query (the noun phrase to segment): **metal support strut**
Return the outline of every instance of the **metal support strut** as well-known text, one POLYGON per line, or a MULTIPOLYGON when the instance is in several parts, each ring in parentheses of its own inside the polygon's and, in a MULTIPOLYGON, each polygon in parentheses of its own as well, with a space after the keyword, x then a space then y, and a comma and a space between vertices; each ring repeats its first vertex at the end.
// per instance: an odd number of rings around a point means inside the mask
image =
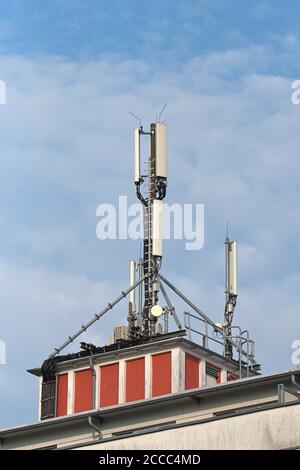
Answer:
POLYGON ((144 276, 126 290, 121 292, 120 296, 110 303, 101 311, 97 314, 94 315, 92 319, 87 322, 87 323, 82 325, 80 329, 72 336, 69 336, 67 340, 63 344, 57 348, 55 348, 53 353, 48 357, 50 358, 54 357, 62 351, 66 347, 70 344, 79 336, 98 320, 106 313, 118 304, 122 299, 126 298, 129 293, 138 286, 144 281, 146 276, 144 276))
MULTIPOLYGON (((221 328, 215 323, 201 310, 194 304, 182 293, 169 281, 161 274, 159 274, 159 278, 171 289, 185 302, 201 317, 219 333, 224 337, 224 333, 222 328, 221 328)), ((227 338, 227 340, 230 344, 232 346, 237 350, 239 350, 239 346, 238 345, 233 339, 229 338, 227 338)), ((246 357, 247 357, 247 352, 243 351, 242 349, 241 354, 246 357)))
POLYGON ((182 327, 182 326, 178 317, 175 311, 175 309, 170 300, 167 293, 166 292, 161 282, 160 284, 160 289, 162 294, 166 301, 168 308, 169 311, 174 318, 175 321, 177 326, 181 331, 182 327))

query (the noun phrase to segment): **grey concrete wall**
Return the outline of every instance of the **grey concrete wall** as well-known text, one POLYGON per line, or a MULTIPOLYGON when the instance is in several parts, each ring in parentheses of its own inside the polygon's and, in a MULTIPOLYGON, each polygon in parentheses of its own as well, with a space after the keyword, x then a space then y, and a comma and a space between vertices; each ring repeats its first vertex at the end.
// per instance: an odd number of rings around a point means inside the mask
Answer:
MULTIPOLYGON (((289 407, 273 409, 268 411, 251 413, 232 418, 226 415, 246 408, 255 409, 278 402, 277 382, 255 384, 249 383, 246 388, 239 386, 234 388, 218 385, 214 393, 210 393, 210 387, 200 389, 203 393, 199 396, 199 400, 188 394, 169 401, 160 400, 144 402, 142 406, 112 407, 97 423, 107 446, 126 445, 129 449, 132 441, 136 446, 142 446, 149 441, 154 448, 159 448, 155 438, 158 434, 150 433, 141 437, 129 437, 113 442, 107 441, 119 433, 136 433, 143 432, 143 428, 178 424, 187 426, 171 431, 160 431, 166 440, 157 439, 161 442, 166 442, 165 448, 191 448, 213 448, 217 444, 231 447, 233 439, 222 442, 223 436, 228 437, 232 431, 237 442, 237 448, 247 448, 247 438, 254 448, 269 448, 265 437, 260 441, 260 432, 268 421, 261 417, 261 413, 280 414, 278 428, 282 427, 282 434, 285 435, 290 426, 290 419, 295 429, 300 427, 299 413, 294 416, 290 417, 290 409, 299 409, 300 404, 289 407), (207 423, 199 424, 199 437, 190 434, 192 428, 198 430, 195 425, 188 427, 188 423, 218 417, 223 414, 225 418, 207 423), (252 424, 252 419, 256 423, 261 418, 260 426, 252 424), (212 438, 211 433, 217 435, 215 444, 212 438), (241 424, 239 429, 234 428, 240 420, 241 424), (251 427, 251 436, 248 428, 247 418, 251 427), (203 425, 207 428, 202 437, 203 425), (211 437, 208 443, 206 433, 211 437), (180 438, 184 439, 181 445, 180 438)), ((72 420, 61 421, 54 419, 23 430, 16 430, 3 437, 0 443, 3 449, 31 449, 54 445, 60 447, 75 446, 98 439, 98 434, 88 425, 88 416, 74 415, 72 420)), ((273 427, 270 422, 265 430, 265 435, 272 436, 273 427)), ((286 445, 290 447, 300 443, 292 441, 286 445)), ((286 443, 282 442, 279 447, 284 447, 286 443)))
POLYGON ((159 450, 170 449, 188 449, 193 450, 216 449, 264 449, 268 450, 300 447, 300 404, 292 406, 272 409, 195 425, 188 426, 170 430, 166 430, 144 435, 103 443, 94 444, 80 448, 87 450, 103 449, 108 450, 143 449, 155 449, 159 450))

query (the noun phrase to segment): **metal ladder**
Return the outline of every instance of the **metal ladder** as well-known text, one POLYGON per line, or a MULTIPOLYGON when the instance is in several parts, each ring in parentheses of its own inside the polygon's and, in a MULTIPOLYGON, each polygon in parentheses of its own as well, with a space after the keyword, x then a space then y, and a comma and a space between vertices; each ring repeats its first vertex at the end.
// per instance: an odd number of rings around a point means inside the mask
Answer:
POLYGON ((153 295, 152 288, 154 269, 152 245, 152 209, 153 201, 155 198, 156 187, 155 174, 155 161, 152 155, 150 155, 148 161, 148 166, 147 193, 148 195, 147 200, 147 206, 144 206, 144 274, 146 278, 144 285, 144 300, 145 298, 143 317, 143 328, 146 335, 151 334, 152 327, 155 327, 150 322, 150 312, 153 302, 153 295))

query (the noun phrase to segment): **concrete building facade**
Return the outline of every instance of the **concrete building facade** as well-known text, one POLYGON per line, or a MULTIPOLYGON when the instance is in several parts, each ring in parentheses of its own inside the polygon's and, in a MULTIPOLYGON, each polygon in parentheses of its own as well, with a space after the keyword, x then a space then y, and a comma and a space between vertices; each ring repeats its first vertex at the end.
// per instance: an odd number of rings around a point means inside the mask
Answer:
MULTIPOLYGON (((56 379, 58 385, 61 376, 68 376, 63 386, 66 399, 63 412, 60 417, 57 412, 59 404, 59 390, 56 396, 56 417, 39 420, 33 424, 0 431, 1 449, 101 449, 105 450, 142 449, 279 449, 300 448, 300 369, 264 376, 253 373, 240 379, 237 375, 237 364, 178 335, 141 345, 94 355, 92 365, 89 356, 61 362, 57 366, 56 379), (104 374, 105 383, 117 388, 117 403, 101 403, 101 393, 102 367, 118 364, 118 381, 111 380, 110 374, 104 374), (143 360, 144 366, 132 370, 144 375, 144 390, 141 386, 138 391, 141 395, 136 399, 135 392, 126 387, 126 372, 129 361, 143 360), (170 378, 170 388, 153 393, 154 388, 153 377, 155 365, 155 356, 168 354, 169 359, 157 364, 162 375, 168 375, 168 368, 171 364, 169 379, 162 378, 165 385, 170 378), (92 406, 85 410, 76 409, 76 395, 83 385, 86 393, 86 384, 91 384, 92 395, 92 406), (86 382, 80 378, 78 391, 76 393, 76 374, 92 368, 96 370, 91 380, 86 382), (219 371, 218 375, 211 375, 212 369, 219 371)), ((32 374, 40 375, 41 369, 31 369, 32 374)))

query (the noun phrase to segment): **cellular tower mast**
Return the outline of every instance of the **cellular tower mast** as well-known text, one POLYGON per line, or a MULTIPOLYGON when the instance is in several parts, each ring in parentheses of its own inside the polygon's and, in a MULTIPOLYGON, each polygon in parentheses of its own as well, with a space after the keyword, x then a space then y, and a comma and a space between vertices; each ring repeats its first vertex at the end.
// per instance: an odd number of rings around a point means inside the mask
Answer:
MULTIPOLYGON (((119 348, 127 345, 147 342, 160 335, 168 333, 170 316, 174 321, 180 334, 187 335, 191 341, 192 335, 200 335, 204 347, 208 350, 211 342, 218 348, 222 350, 222 355, 229 359, 234 359, 238 362, 240 376, 244 366, 247 374, 252 369, 257 367, 254 358, 254 343, 250 338, 247 330, 242 331, 240 327, 232 324, 234 312, 237 300, 237 241, 230 241, 227 233, 225 241, 225 307, 223 323, 216 323, 207 316, 202 310, 193 303, 168 280, 160 272, 163 253, 163 201, 166 195, 167 185, 167 125, 160 120, 163 108, 157 122, 150 124, 149 130, 145 130, 140 120, 140 126, 134 130, 134 181, 136 189, 136 194, 143 207, 143 254, 138 261, 130 260, 130 281, 129 288, 121 293, 116 299, 108 303, 106 307, 94 316, 60 346, 55 348, 49 359, 57 358, 60 353, 79 336, 126 297, 129 296, 128 313, 128 327, 121 326, 122 331, 128 331, 119 338, 115 338, 109 348, 119 348), (165 286, 172 290, 193 312, 183 312, 184 324, 179 318, 167 292, 165 286), (142 163, 142 143, 148 140, 148 147, 146 161, 142 163), (163 316, 163 325, 157 328, 158 319, 163 316), (160 293, 164 301, 163 306, 159 304, 160 293), (195 320, 199 321, 197 329, 192 324, 195 320)), ((81 343, 81 348, 91 351, 98 348, 93 345, 81 343)))
MULTIPOLYGON (((40 419, 47 419, 116 405, 168 395, 257 375, 260 366, 254 359, 254 344, 247 331, 232 323, 237 299, 237 242, 229 240, 228 233, 225 242, 225 309, 223 323, 216 323, 186 296, 161 273, 163 250, 163 208, 167 187, 167 125, 160 119, 162 111, 157 121, 151 124, 146 131, 141 123, 134 131, 134 180, 137 196, 143 208, 143 250, 138 261, 130 260, 130 285, 85 323, 50 354, 40 367, 29 371, 40 378, 40 419), (116 326, 108 344, 102 346, 80 341, 80 352, 61 353, 80 336, 127 297, 129 297, 127 319, 129 324, 116 326), (170 294, 175 294, 185 305, 186 310, 178 316, 170 294), (173 324, 169 329, 169 319, 173 324)), ((89 422, 93 429, 98 429, 98 424, 90 417, 89 422)))
MULTIPOLYGON (((162 307, 158 305, 159 279, 159 274, 162 258, 163 220, 163 200, 166 196, 167 180, 167 129, 166 124, 159 122, 151 124, 149 131, 145 131, 142 126, 134 130, 134 144, 135 164, 134 179, 136 187, 136 193, 143 206, 143 226, 144 230, 143 249, 143 259, 139 261, 138 269, 145 276, 143 301, 139 299, 140 312, 136 312, 134 292, 132 290, 129 306, 129 337, 141 336, 147 338, 155 333, 155 326, 158 317, 162 315, 163 311, 162 307), (150 140, 150 150, 145 173, 141 172, 141 138, 150 140)), ((131 275, 131 285, 135 282, 136 263, 132 261, 130 265, 131 275)))
POLYGON ((41 366, 28 371, 39 378, 39 422, 0 431, 0 447, 4 449, 23 450, 76 449, 103 450, 106 456, 103 463, 109 464, 110 450, 152 449, 157 458, 159 450, 174 449, 176 459, 161 463, 179 463, 177 450, 230 449, 299 449, 299 433, 290 430, 298 430, 300 389, 298 369, 258 377, 260 368, 254 357, 254 342, 249 338, 249 333, 233 323, 234 311, 237 301, 237 242, 229 239, 228 232, 225 241, 225 309, 222 323, 216 323, 161 274, 163 234, 163 201, 166 195, 167 181, 167 127, 158 119, 146 132, 142 126, 134 130, 134 156, 135 164, 134 179, 137 196, 143 206, 143 252, 138 261, 130 261, 130 286, 100 311, 96 313, 46 359, 41 366), (128 325, 116 325, 109 343, 102 346, 81 342, 79 351, 61 355, 64 349, 128 296, 129 300, 128 325), (181 311, 182 325, 168 296, 170 290, 185 303, 187 311, 181 311), (141 141, 150 143, 145 172, 141 170, 141 141), (177 327, 168 332, 168 320, 171 316, 177 327))

